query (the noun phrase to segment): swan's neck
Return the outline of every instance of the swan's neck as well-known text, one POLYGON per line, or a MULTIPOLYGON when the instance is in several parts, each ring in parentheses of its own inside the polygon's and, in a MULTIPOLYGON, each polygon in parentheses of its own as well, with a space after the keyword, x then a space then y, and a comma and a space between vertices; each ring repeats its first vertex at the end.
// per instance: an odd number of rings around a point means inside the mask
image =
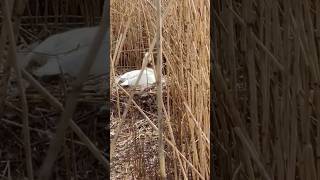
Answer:
POLYGON ((145 70, 152 71, 153 71, 153 69, 148 67, 146 67, 145 70))

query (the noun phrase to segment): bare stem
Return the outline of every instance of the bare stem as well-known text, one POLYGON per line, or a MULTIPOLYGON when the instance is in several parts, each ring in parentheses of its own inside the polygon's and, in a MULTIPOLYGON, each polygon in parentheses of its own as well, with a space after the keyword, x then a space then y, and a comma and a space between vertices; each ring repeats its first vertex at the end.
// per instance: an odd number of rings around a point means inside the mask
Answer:
POLYGON ((161 179, 166 179, 166 175, 165 162, 164 152, 163 137, 162 138, 163 130, 163 121, 162 104, 163 99, 162 94, 162 80, 161 82, 162 76, 162 27, 161 6, 161 0, 157 0, 157 11, 158 15, 157 30, 158 43, 157 44, 157 66, 156 64, 157 72, 157 79, 156 83, 157 87, 157 102, 158 118, 159 138, 158 140, 159 152, 160 174, 161 179))
POLYGON ((32 159, 31 152, 30 133, 29 129, 28 110, 28 106, 24 89, 22 82, 22 78, 21 71, 17 63, 17 59, 16 52, 17 52, 13 26, 11 20, 9 5, 8 1, 4 0, 3 2, 2 0, 2 9, 4 13, 5 21, 7 25, 8 29, 7 30, 7 34, 9 38, 10 46, 10 51, 12 59, 11 65, 14 69, 16 73, 19 91, 20 91, 20 96, 23 110, 22 115, 23 122, 24 146, 25 150, 26 162, 28 176, 30 180, 33 180, 34 176, 33 177, 32 159))

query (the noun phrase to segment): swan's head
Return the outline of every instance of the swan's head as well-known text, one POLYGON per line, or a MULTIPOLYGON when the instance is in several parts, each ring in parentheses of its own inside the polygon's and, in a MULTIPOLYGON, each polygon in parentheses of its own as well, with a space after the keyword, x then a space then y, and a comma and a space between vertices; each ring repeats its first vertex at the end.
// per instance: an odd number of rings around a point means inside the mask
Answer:
POLYGON ((148 60, 151 60, 151 56, 152 54, 148 52, 147 52, 144 54, 144 58, 148 58, 148 60))
POLYGON ((152 64, 152 53, 146 52, 144 55, 144 59, 146 59, 147 64, 152 64))
POLYGON ((147 62, 146 69, 153 69, 153 66, 151 62, 149 62, 148 64, 147 62))
POLYGON ((126 80, 124 78, 118 77, 114 77, 114 83, 116 84, 120 84, 124 82, 126 80))
POLYGON ((147 62, 146 68, 153 69, 153 68, 152 53, 146 52, 144 56, 144 59, 146 59, 146 64, 147 62))

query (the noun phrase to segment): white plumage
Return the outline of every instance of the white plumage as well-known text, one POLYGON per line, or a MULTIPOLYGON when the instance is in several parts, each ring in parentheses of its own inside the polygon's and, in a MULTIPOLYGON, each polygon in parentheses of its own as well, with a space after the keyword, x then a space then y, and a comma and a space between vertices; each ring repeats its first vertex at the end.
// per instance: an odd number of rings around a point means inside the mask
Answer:
MULTIPOLYGON (((142 70, 134 70, 125 73, 118 78, 117 77, 116 83, 120 83, 121 86, 134 86, 136 82, 141 71, 142 70)), ((139 82, 138 83, 139 86, 143 87, 147 87, 155 83, 156 81, 154 70, 150 68, 145 68, 145 69, 142 74, 139 82)))
MULTIPOLYGON (((32 73, 37 76, 56 75, 61 73, 61 71, 72 76, 76 76, 85 60, 99 27, 87 27, 85 28, 80 28, 61 33, 51 36, 45 40, 32 50, 32 52, 28 54, 27 61, 24 66, 28 65, 32 61, 40 62, 41 66, 38 68, 34 69, 32 73)), ((107 59, 107 53, 105 49, 107 45, 106 39, 104 38, 103 42, 98 51, 97 55, 96 60, 91 69, 89 74, 94 75, 99 75, 104 74, 108 72, 107 59)))

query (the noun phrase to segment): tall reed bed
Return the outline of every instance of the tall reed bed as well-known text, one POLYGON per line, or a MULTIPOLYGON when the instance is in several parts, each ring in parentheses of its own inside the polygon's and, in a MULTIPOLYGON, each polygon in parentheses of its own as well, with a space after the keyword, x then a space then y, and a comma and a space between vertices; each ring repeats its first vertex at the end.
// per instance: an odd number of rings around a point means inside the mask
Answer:
POLYGON ((217 169, 216 175, 225 179, 308 179, 320 179, 320 163, 319 159, 320 151, 320 125, 319 120, 320 116, 319 65, 319 52, 320 2, 308 0, 304 1, 294 0, 263 0, 259 1, 245 0, 240 1, 232 0, 222 1, 218 0, 213 9, 217 26, 217 49, 216 76, 217 100, 216 108, 217 116, 217 131, 215 131, 215 141, 217 149, 215 165, 217 169))
MULTIPOLYGON (((163 60, 164 58, 163 70, 167 79, 167 96, 163 99, 165 106, 164 114, 165 124, 165 133, 166 167, 169 179, 209 179, 210 169, 210 152, 209 141, 210 119, 209 113, 210 111, 210 81, 209 76, 210 72, 209 55, 209 1, 168 0, 164 0, 162 8, 164 16, 163 19, 163 60)), ((156 13, 155 1, 140 0, 136 1, 118 1, 111 1, 111 28, 112 26, 111 43, 112 71, 116 73, 122 68, 128 67, 141 68, 143 53, 148 51, 156 34, 156 13)), ((136 165, 134 174, 138 174, 146 167, 141 163, 136 165)), ((153 169, 155 172, 159 169, 153 169)), ((152 56, 156 57, 156 53, 152 56)))

